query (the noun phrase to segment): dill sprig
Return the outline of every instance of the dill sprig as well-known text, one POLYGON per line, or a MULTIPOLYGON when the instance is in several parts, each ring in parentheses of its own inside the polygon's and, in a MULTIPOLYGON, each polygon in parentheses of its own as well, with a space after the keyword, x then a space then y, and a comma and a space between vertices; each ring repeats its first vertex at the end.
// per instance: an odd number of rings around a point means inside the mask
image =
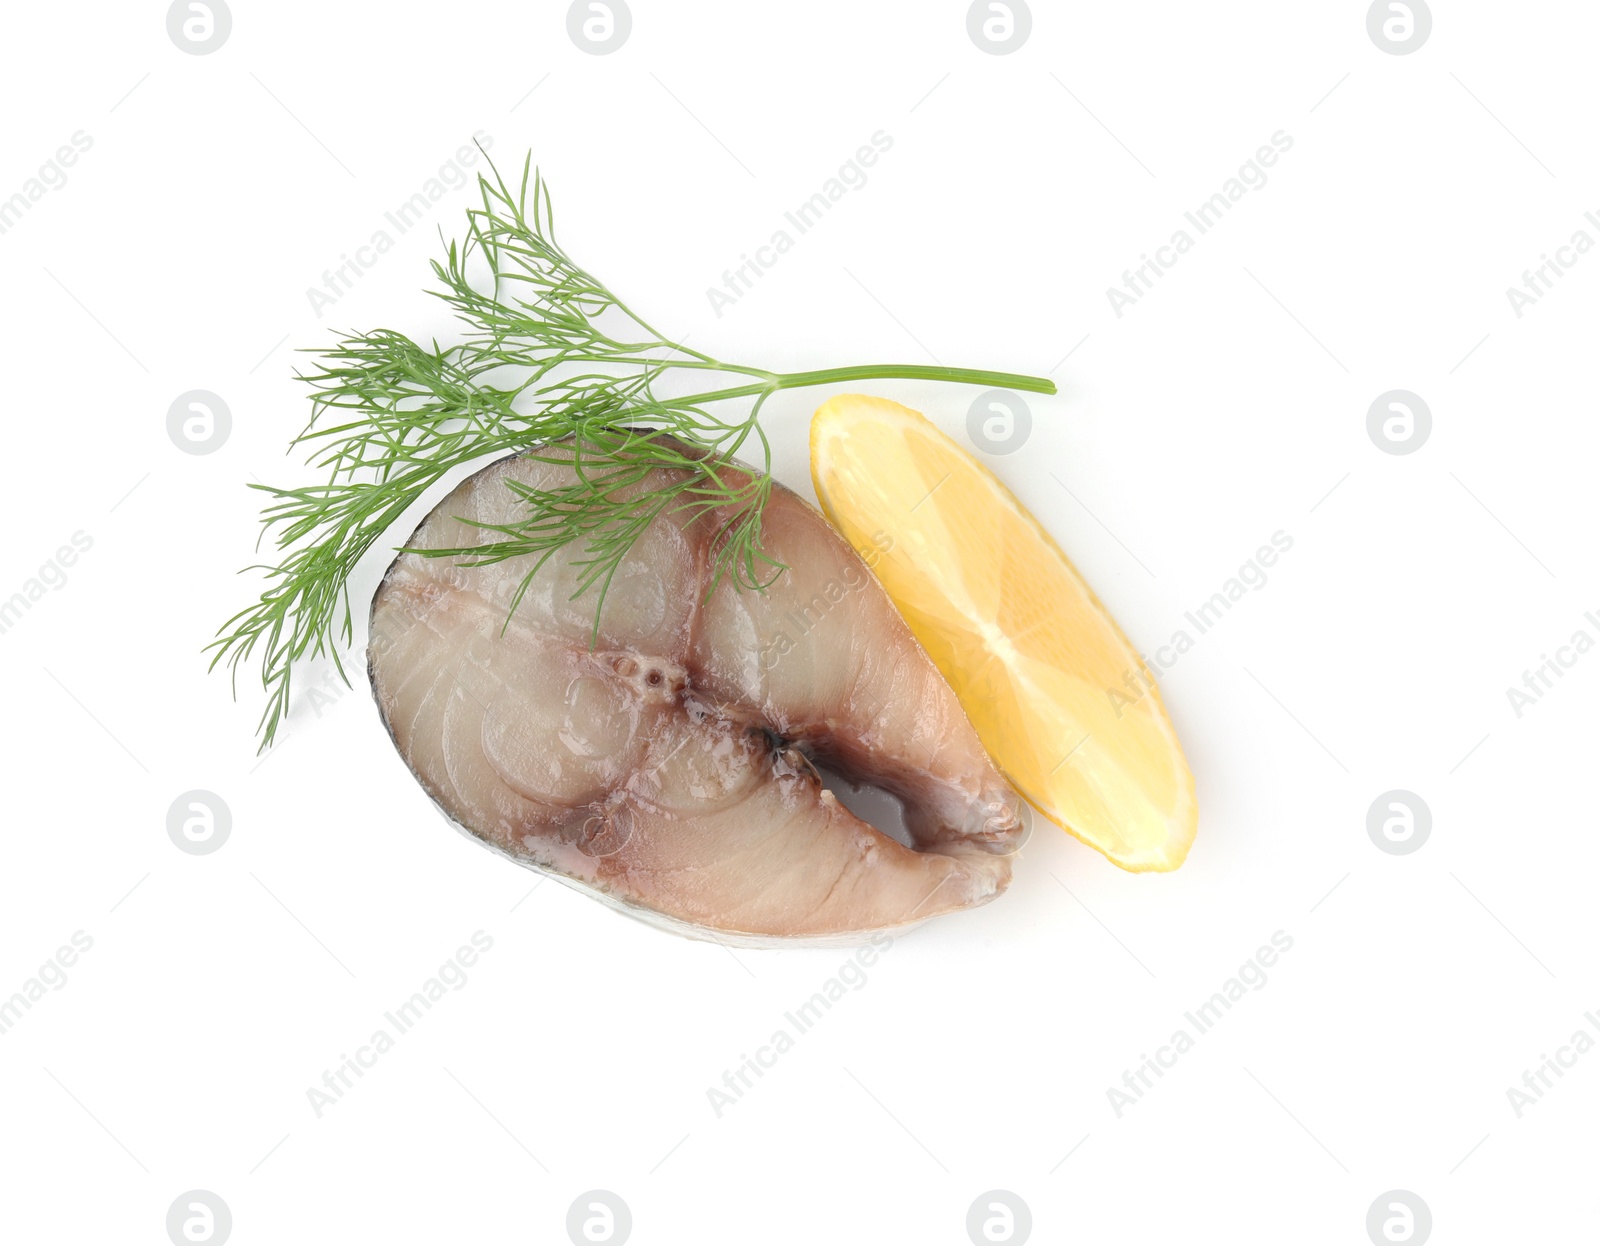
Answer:
POLYGON ((299 376, 312 387, 313 416, 293 444, 310 446, 309 462, 328 473, 323 483, 296 488, 253 485, 267 494, 261 533, 279 553, 276 565, 257 565, 268 581, 258 599, 219 628, 211 666, 227 661, 233 676, 259 650, 267 703, 259 724, 263 750, 271 744, 289 709, 293 670, 302 660, 329 655, 348 684, 339 649, 354 642, 347 583, 365 554, 427 490, 454 469, 487 456, 571 441, 559 460, 574 466, 574 483, 545 491, 513 483, 527 516, 514 524, 487 526, 483 545, 417 552, 477 564, 533 556, 511 610, 539 568, 568 546, 579 573, 575 597, 596 589, 595 635, 609 582, 634 541, 662 514, 719 515, 712 588, 728 577, 742 589, 760 591, 784 568, 761 549, 761 518, 771 488, 769 445, 757 419, 764 401, 779 390, 873 379, 927 379, 1054 393, 1050 380, 1000 373, 911 365, 876 365, 787 374, 721 361, 658 333, 556 243, 550 193, 529 155, 514 189, 492 164, 478 179, 480 205, 469 208, 467 235, 431 264, 440 288, 430 291, 453 308, 465 331, 456 344, 423 346, 401 332, 383 329, 347 335, 321 353, 321 369, 299 376), (662 396, 657 383, 702 371, 739 381, 683 396, 662 396), (752 444, 760 446, 760 471, 724 472, 717 469, 752 444), (661 466, 679 469, 669 484, 641 491, 637 486, 661 466))

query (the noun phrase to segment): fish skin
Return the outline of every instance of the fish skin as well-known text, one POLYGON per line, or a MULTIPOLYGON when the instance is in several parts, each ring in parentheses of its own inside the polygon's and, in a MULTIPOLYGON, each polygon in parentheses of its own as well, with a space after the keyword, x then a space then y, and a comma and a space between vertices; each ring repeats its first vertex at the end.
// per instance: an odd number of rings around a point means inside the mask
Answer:
MULTIPOLYGON (((708 596, 717 513, 690 521, 658 516, 629 552, 611 585, 591 648, 594 596, 573 597, 577 573, 559 552, 541 569, 507 623, 512 599, 532 558, 476 567, 406 552, 394 559, 374 599, 367 665, 381 716, 407 766, 449 818, 490 846, 640 916, 685 933, 742 940, 846 940, 987 902, 1005 889, 1027 825, 1024 805, 991 764, 959 703, 860 558, 808 503, 775 482, 763 518, 763 549, 788 568, 765 592, 741 591, 726 579, 708 596), (915 849, 904 846, 849 813, 819 779, 811 759, 900 796, 915 849)), ((489 539, 479 525, 514 522, 527 513, 506 479, 542 489, 573 481, 569 447, 548 446, 497 461, 458 485, 417 528, 408 549, 467 547, 489 539)), ((662 467, 635 488, 657 488, 683 472, 662 467)), ((742 468, 718 468, 736 483, 742 468)))

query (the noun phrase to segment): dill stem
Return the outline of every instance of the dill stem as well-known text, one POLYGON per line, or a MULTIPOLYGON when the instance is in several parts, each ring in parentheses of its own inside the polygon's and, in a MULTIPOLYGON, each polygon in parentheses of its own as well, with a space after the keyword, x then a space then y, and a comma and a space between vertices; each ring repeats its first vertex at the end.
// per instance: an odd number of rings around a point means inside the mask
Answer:
POLYGON ((849 367, 784 374, 764 373, 769 379, 764 382, 702 393, 680 400, 686 403, 699 403, 759 395, 767 395, 782 390, 878 379, 921 380, 977 385, 1052 395, 1057 392, 1056 385, 1047 378, 1000 372, 922 365, 862 365, 849 367))
POLYGON ((866 365, 778 375, 775 389, 788 389, 875 379, 928 380, 949 383, 978 385, 1051 395, 1057 392, 1055 383, 1047 378, 1000 372, 920 365, 866 365))

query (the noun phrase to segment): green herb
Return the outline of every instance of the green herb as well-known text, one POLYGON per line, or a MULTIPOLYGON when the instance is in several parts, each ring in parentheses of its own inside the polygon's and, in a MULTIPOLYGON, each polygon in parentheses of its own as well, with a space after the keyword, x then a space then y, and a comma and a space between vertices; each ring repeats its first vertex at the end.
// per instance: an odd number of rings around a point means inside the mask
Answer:
POLYGON ((575 483, 547 491, 512 485, 529 509, 524 522, 487 528, 490 539, 472 548, 416 551, 478 564, 533 554, 522 590, 547 559, 568 546, 580 574, 576 596, 596 588, 596 631, 609 580, 633 543, 660 514, 722 512, 712 587, 726 575, 742 589, 761 590, 783 568, 761 551, 761 515, 771 489, 770 450, 757 419, 764 401, 779 390, 878 379, 925 379, 1055 393, 1048 379, 982 371, 910 365, 861 366, 788 374, 724 362, 661 335, 565 253, 555 240, 549 191, 530 158, 514 191, 495 168, 478 179, 482 205, 469 208, 467 237, 431 265, 442 287, 432 292, 454 308, 466 331, 459 344, 424 346, 391 329, 352 334, 322 354, 320 371, 300 377, 312 386, 312 420, 294 443, 312 446, 310 463, 329 472, 324 483, 289 489, 256 485, 270 496, 261 521, 281 561, 261 567, 268 581, 258 600, 224 624, 209 649, 236 674, 259 648, 267 702, 259 727, 266 749, 288 711, 292 671, 300 660, 328 654, 348 682, 338 650, 354 641, 347 583, 361 558, 424 492, 455 468, 483 457, 573 440, 575 483), (658 381, 721 373, 724 385, 678 398, 658 395, 658 381), (716 470, 753 440, 761 446, 762 470, 748 473, 716 470), (630 489, 659 466, 681 469, 669 485, 641 492, 630 489), (468 276, 469 263, 480 276, 481 291, 468 276), (709 410, 739 404, 724 418, 709 410))

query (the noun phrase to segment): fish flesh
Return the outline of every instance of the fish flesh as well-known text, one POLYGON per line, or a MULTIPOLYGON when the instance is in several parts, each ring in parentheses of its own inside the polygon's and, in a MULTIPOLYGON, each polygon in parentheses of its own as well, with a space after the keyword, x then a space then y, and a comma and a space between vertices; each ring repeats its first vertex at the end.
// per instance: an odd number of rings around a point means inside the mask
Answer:
MULTIPOLYGON (((1029 822, 1026 807, 991 763, 952 691, 854 549, 804 499, 774 482, 763 516, 762 549, 787 568, 762 592, 722 580, 708 596, 723 513, 658 515, 615 569, 595 631, 595 590, 576 596, 579 573, 563 549, 539 569, 512 610, 534 555, 480 565, 404 551, 393 561, 373 601, 367 665, 380 713, 406 765, 450 820, 496 850, 661 926, 737 944, 793 939, 843 943, 986 902, 1004 891, 1029 822), (851 814, 819 774, 817 766, 891 793, 903 804, 909 847, 851 814)), ((576 483, 570 443, 498 460, 461 483, 420 523, 407 549, 459 549, 495 539, 484 527, 526 520, 529 506, 509 485, 548 491, 576 483)), ((682 479, 689 469, 657 467, 630 489, 642 493, 682 479)), ((750 478, 731 460, 715 469, 734 486, 750 478)))
MULTIPOLYGON (((805 500, 775 482, 763 515, 763 549, 787 568, 765 591, 741 590, 726 578, 708 595, 722 514, 659 515, 616 568, 595 630, 594 591, 576 596, 578 572, 560 552, 539 569, 512 611, 533 555, 480 565, 406 552, 395 558, 373 602, 368 667, 380 713, 405 763, 449 819, 495 849, 670 929, 740 942, 792 939, 843 941, 987 902, 1004 890, 1027 825, 1025 807, 991 763, 955 696, 858 555, 805 500), (818 762, 853 781, 871 783, 903 801, 908 847, 853 815, 822 782, 818 762)), ((485 525, 512 525, 529 513, 510 483, 546 491, 575 483, 570 445, 500 459, 463 482, 430 513, 408 543, 408 549, 459 549, 486 543, 485 525)), ((657 468, 631 488, 650 491, 682 478, 688 469, 657 468)), ((728 463, 716 469, 735 487, 744 469, 728 463)))

